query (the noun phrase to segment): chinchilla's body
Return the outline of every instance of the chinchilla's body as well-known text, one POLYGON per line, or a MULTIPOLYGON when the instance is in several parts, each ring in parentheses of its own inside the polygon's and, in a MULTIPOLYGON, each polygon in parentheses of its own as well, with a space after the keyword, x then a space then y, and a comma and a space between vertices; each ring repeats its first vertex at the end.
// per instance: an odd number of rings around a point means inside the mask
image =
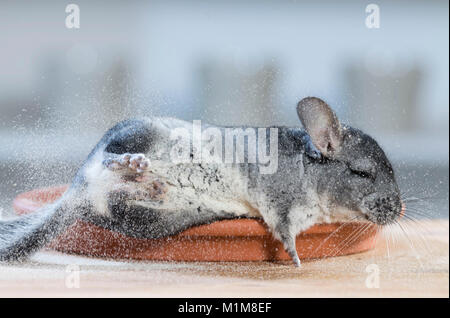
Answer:
MULTIPOLYGON (((247 137, 240 161, 223 161, 228 145, 216 147, 212 154, 210 142, 197 144, 192 123, 170 118, 151 118, 121 122, 108 131, 86 160, 75 177, 71 187, 60 200, 31 215, 0 223, 0 260, 13 260, 22 259, 43 246, 77 219, 83 219, 106 228, 139 238, 158 238, 173 235, 193 226, 221 220, 243 217, 262 218, 277 239, 281 240, 296 265, 300 264, 295 247, 295 238, 298 233, 317 223, 353 220, 357 219, 382 224, 391 223, 401 212, 400 196, 391 166, 383 151, 372 138, 353 128, 341 125, 328 105, 316 98, 306 98, 298 104, 297 111, 305 129, 280 127, 272 127, 269 134, 259 132, 247 137), (277 152, 268 165, 276 164, 275 169, 262 172, 265 167, 251 160, 256 152, 261 155, 261 149, 277 152), (210 155, 207 160, 197 158, 199 153, 210 155), (189 153, 181 161, 183 149, 189 149, 189 153)), ((226 127, 201 127, 225 134, 226 127)))

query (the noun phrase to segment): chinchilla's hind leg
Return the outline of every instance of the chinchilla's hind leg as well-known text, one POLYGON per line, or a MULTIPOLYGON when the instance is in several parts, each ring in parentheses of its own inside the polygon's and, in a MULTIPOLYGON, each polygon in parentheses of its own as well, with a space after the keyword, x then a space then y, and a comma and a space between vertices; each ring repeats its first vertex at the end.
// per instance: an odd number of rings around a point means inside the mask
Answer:
POLYGON ((129 120, 117 125, 118 128, 112 130, 105 142, 103 166, 107 169, 120 172, 124 174, 141 174, 148 170, 150 165, 150 161, 145 154, 151 149, 158 134, 158 130, 153 125, 151 121, 141 120, 129 120))
POLYGON ((131 237, 148 239, 159 238, 175 235, 193 226, 211 223, 219 220, 236 218, 236 216, 226 212, 222 212, 212 211, 199 207, 187 210, 178 210, 174 211, 158 208, 158 202, 150 203, 148 198, 143 201, 137 200, 136 193, 131 193, 125 190, 110 193, 108 200, 110 213, 110 217, 103 217, 96 214, 88 220, 93 223, 100 226, 126 235, 131 237), (154 207, 149 206, 154 205, 154 207))
POLYGON ((108 169, 115 171, 121 171, 133 173, 141 173, 149 169, 150 164, 150 160, 143 154, 132 154, 126 153, 124 154, 108 154, 108 158, 103 161, 103 165, 108 169))

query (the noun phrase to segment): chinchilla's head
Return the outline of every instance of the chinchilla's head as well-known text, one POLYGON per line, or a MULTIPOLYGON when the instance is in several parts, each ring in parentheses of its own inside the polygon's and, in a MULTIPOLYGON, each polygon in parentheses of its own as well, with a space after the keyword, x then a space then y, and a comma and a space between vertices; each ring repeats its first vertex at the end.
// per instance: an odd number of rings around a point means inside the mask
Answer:
POLYGON ((382 225, 391 223, 402 214, 402 204, 399 189, 395 179, 393 168, 382 149, 375 140, 361 131, 341 124, 332 109, 322 100, 311 96, 300 101, 297 107, 298 114, 303 125, 317 149, 321 152, 323 159, 314 165, 314 176, 317 182, 317 191, 320 198, 325 201, 330 210, 351 211, 356 217, 361 216, 372 222, 382 225))

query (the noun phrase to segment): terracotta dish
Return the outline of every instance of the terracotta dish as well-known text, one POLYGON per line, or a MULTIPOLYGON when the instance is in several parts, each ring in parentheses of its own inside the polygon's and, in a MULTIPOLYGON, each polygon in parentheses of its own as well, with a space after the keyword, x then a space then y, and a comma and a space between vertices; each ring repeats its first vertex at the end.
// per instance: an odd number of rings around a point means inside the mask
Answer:
MULTIPOLYGON (((197 261, 250 261, 289 260, 289 257, 279 242, 273 239, 262 221, 246 219, 220 221, 207 225, 198 226, 187 230, 175 236, 162 239, 137 239, 128 237, 82 221, 78 221, 49 245, 50 248, 63 252, 98 257, 121 259, 152 260, 197 261)), ((338 224, 325 224, 317 225, 298 235, 297 240, 297 248, 300 259, 306 259, 345 255, 362 252, 371 249, 374 245, 377 229, 375 225, 371 225, 363 231, 365 224, 355 222, 344 225, 338 224)), ((18 214, 31 213, 40 207, 57 199, 66 190, 67 186, 61 186, 34 190, 18 195, 14 201, 14 208, 18 214)))

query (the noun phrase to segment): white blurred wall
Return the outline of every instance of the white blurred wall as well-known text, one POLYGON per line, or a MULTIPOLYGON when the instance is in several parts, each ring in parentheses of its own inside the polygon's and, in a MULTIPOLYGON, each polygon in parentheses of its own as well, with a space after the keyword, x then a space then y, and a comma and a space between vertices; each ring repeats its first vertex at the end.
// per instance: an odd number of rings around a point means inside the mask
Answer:
POLYGON ((144 93, 151 92, 174 100, 181 99, 195 100, 197 85, 193 81, 197 64, 208 58, 234 62, 239 65, 256 64, 272 59, 279 61, 282 80, 280 91, 284 111, 292 113, 292 106, 299 97, 313 94, 325 97, 338 107, 350 100, 342 86, 342 64, 369 58, 375 51, 398 64, 419 64, 424 70, 424 79, 420 99, 422 117, 429 127, 448 125, 448 64, 448 1, 378 1, 381 11, 381 28, 377 30, 365 28, 365 3, 357 1, 334 2, 254 1, 128 1, 75 1, 81 8, 81 29, 69 30, 64 27, 65 2, 45 1, 35 2, 15 1, 0 3, 0 35, 2 46, 0 53, 0 99, 22 96, 36 97, 46 80, 43 73, 47 63, 58 63, 65 73, 62 80, 76 80, 78 68, 83 80, 90 80, 107 68, 118 59, 125 58, 133 75, 133 83, 144 93), (85 54, 87 69, 82 67, 70 53, 78 48, 85 54))

